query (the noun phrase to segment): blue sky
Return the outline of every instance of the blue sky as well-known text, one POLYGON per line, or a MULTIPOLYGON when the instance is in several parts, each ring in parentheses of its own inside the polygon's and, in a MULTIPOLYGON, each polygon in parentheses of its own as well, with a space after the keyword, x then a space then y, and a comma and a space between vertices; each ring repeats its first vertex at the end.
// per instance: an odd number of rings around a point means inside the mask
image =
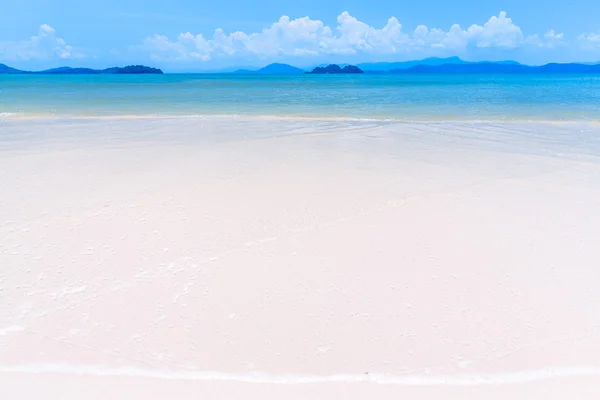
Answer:
POLYGON ((383 1, 374 2, 351 0, 305 0, 293 2, 270 0, 227 0, 210 2, 185 0, 98 0, 91 2, 76 0, 21 0, 2 4, 0 18, 0 62, 23 68, 42 68, 63 65, 76 65, 100 67, 133 63, 153 64, 169 71, 190 71, 211 70, 235 66, 259 66, 274 62, 286 62, 303 67, 328 62, 399 61, 434 56, 458 56, 471 60, 489 60, 512 59, 533 64, 555 61, 600 61, 600 2, 585 0, 557 1, 522 0, 486 1, 479 0, 383 1))

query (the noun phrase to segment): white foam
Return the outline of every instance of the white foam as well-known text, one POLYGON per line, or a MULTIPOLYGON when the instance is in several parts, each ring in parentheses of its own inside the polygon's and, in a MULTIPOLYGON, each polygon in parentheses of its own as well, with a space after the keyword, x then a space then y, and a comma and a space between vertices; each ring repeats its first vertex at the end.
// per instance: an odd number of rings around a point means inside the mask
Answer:
POLYGON ((12 326, 4 327, 5 328, 0 328, 0 336, 5 336, 11 333, 22 331, 25 329, 21 326, 13 325, 12 326))
POLYGON ((64 288, 59 291, 48 294, 55 299, 58 298, 62 298, 69 295, 78 294, 85 292, 87 290, 87 286, 81 286, 77 287, 68 287, 64 288))
POLYGON ((231 381, 247 383, 272 384, 307 384, 330 383, 371 383, 389 385, 418 386, 471 386, 516 384, 562 378, 588 376, 600 376, 600 367, 588 366, 563 366, 532 370, 486 374, 440 375, 416 374, 395 375, 371 373, 357 374, 310 375, 290 374, 278 374, 261 372, 231 373, 211 371, 142 369, 131 367, 113 367, 94 365, 77 365, 54 363, 46 364, 0 365, 0 373, 29 373, 34 374, 47 373, 70 374, 110 377, 128 377, 176 380, 211 381, 231 381))

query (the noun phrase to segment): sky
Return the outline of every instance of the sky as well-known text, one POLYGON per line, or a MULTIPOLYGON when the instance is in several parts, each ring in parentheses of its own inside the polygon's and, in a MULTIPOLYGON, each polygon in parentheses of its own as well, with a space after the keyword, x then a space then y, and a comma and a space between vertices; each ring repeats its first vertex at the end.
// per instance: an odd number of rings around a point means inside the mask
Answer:
POLYGON ((348 0, 304 0, 292 2, 277 0, 225 0, 208 2, 199 0, 96 0, 92 2, 77 0, 3 0, 0 9, 0 62, 17 68, 38 69, 61 66, 105 67, 132 64, 152 65, 171 72, 206 71, 244 67, 259 67, 274 62, 283 62, 305 68, 329 62, 348 63, 413 60, 432 56, 443 57, 458 56, 466 60, 516 60, 530 65, 551 62, 600 62, 600 1, 582 0, 428 0, 419 1, 389 0, 368 1, 348 0))

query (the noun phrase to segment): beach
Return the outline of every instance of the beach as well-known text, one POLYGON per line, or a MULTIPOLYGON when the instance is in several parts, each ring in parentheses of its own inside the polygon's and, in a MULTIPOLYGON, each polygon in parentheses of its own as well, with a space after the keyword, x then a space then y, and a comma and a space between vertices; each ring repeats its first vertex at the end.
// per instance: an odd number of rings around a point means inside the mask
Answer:
POLYGON ((99 117, 36 116, 0 118, 0 397, 10 399, 50 398, 85 399, 304 398, 445 398, 585 399, 600 395, 600 272, 598 268, 600 233, 600 125, 590 121, 405 121, 369 119, 236 116, 99 117))

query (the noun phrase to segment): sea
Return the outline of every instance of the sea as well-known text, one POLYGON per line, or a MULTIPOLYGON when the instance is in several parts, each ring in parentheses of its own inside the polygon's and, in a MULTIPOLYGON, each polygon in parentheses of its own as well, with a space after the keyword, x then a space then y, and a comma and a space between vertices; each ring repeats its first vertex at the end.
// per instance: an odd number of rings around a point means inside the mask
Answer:
POLYGON ((64 116, 116 116, 231 115, 408 120, 598 120, 600 116, 600 76, 568 74, 554 75, 481 75, 477 74, 413 75, 374 74, 354 75, 280 75, 202 74, 167 74, 163 75, 0 75, 0 117, 49 115, 64 116))

